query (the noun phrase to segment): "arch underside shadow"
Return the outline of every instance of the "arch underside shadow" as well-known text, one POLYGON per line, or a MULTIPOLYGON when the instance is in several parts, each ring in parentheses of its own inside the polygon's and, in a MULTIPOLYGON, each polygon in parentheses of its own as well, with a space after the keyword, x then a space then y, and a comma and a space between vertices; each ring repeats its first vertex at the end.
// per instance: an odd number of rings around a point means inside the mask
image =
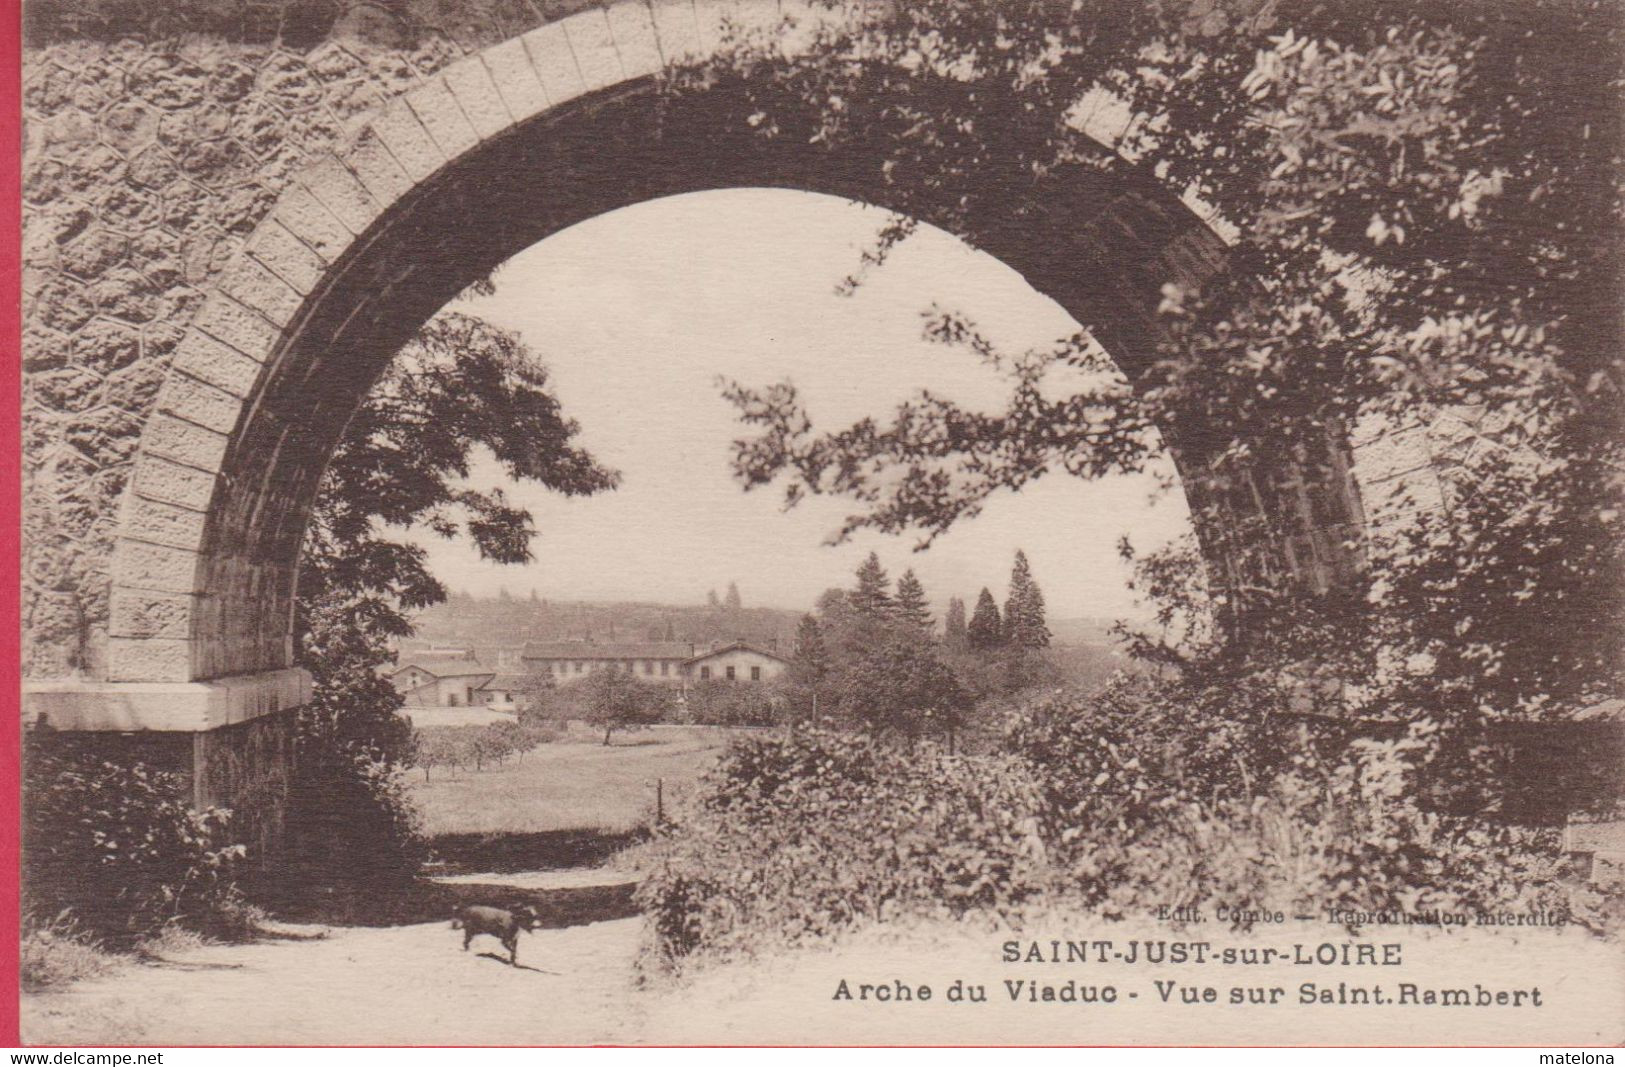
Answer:
MULTIPOLYGON (((424 322, 465 288, 523 249, 577 222, 643 201, 690 192, 741 187, 778 187, 832 195, 888 207, 879 160, 755 136, 728 123, 728 109, 701 94, 657 104, 653 79, 641 78, 580 97, 483 140, 385 207, 376 220, 324 271, 284 325, 225 445, 208 500, 189 589, 167 588, 165 596, 184 599, 184 637, 116 628, 121 588, 135 603, 146 603, 142 582, 115 575, 115 639, 125 641, 126 655, 114 661, 114 680, 195 680, 289 667, 294 589, 301 543, 326 465, 350 418, 390 360, 424 322), (142 658, 163 640, 182 657, 142 658)), ((979 248, 1002 261, 1084 323, 1134 383, 1155 355, 1157 306, 1166 283, 1197 287, 1225 264, 1226 244, 1144 169, 1079 167, 1054 177, 1040 202, 1016 194, 999 200, 1007 216, 975 219, 979 248)), ((1299 554, 1337 561, 1337 546, 1360 521, 1351 479, 1330 495, 1344 501, 1321 530, 1305 532, 1299 554)), ((1191 494, 1200 492, 1191 470, 1200 464, 1202 427, 1160 427, 1191 494)), ((233 296, 215 295, 230 314, 255 315, 233 296)), ((126 534, 139 552, 141 532, 126 534)))

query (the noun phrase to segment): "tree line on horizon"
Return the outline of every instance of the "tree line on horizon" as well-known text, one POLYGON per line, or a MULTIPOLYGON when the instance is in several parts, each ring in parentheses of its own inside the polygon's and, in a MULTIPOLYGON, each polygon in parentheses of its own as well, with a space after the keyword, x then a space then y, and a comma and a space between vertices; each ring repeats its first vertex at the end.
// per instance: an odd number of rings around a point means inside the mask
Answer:
POLYGON ((579 720, 602 728, 604 745, 610 744, 614 733, 664 721, 733 726, 793 725, 815 721, 850 726, 912 742, 929 735, 941 738, 953 749, 967 724, 992 703, 1043 682, 1060 683, 1062 673, 1047 655, 1050 642, 1043 597, 1024 552, 1016 551, 1003 612, 985 586, 978 595, 976 612, 967 620, 963 599, 953 597, 939 629, 922 582, 910 568, 893 584, 877 553, 871 553, 855 572, 853 587, 826 589, 814 610, 802 616, 784 676, 762 684, 711 679, 687 686, 682 694, 624 671, 603 670, 560 685, 549 671, 528 675, 522 686, 525 720, 579 720))
POLYGON ((910 568, 893 584, 877 553, 871 552, 856 572, 853 588, 826 590, 815 609, 801 618, 785 683, 786 717, 792 722, 833 720, 863 727, 875 735, 894 734, 912 741, 928 735, 941 736, 952 749, 974 712, 994 699, 1048 680, 1059 681, 1045 654, 1051 642, 1043 597, 1024 552, 1017 549, 1002 613, 989 588, 979 590, 975 611, 967 618, 964 599, 952 596, 939 631, 923 584, 910 568))

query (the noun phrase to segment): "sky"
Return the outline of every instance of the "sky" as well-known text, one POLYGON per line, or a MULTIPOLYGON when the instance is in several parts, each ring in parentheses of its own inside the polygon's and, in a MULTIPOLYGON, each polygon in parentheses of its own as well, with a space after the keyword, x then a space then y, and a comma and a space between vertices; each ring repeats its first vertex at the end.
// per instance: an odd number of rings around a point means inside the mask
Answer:
POLYGON ((1001 411, 1010 383, 968 353, 924 340, 922 313, 934 305, 964 313, 1011 354, 1076 333, 1077 323, 1009 268, 941 231, 921 228, 850 296, 836 292, 883 219, 881 211, 826 196, 783 190, 728 190, 656 200, 607 214, 560 232, 510 259, 494 276, 496 294, 450 305, 517 332, 547 363, 556 397, 581 426, 579 442, 623 476, 619 489, 593 498, 567 500, 538 486, 507 483, 489 459, 473 470, 474 484, 501 484, 536 517, 535 562, 523 568, 485 563, 467 544, 421 535, 435 573, 455 589, 489 597, 499 591, 566 600, 700 603, 735 580, 746 605, 809 610, 820 591, 848 584, 861 559, 874 549, 894 577, 912 566, 939 610, 951 595, 971 601, 985 584, 1002 600, 1014 552, 1024 548, 1053 617, 1139 617, 1115 543, 1129 533, 1139 549, 1153 548, 1189 528, 1182 494, 1159 493, 1152 473, 1087 482, 1059 474, 990 499, 982 513, 957 525, 924 552, 912 552, 917 537, 861 532, 844 545, 826 543, 854 504, 842 498, 812 498, 786 512, 779 485, 745 492, 730 471, 730 442, 745 431, 720 393, 723 379, 759 386, 790 379, 806 401, 816 429, 837 429, 866 414, 881 417, 923 386, 979 410, 1001 411))

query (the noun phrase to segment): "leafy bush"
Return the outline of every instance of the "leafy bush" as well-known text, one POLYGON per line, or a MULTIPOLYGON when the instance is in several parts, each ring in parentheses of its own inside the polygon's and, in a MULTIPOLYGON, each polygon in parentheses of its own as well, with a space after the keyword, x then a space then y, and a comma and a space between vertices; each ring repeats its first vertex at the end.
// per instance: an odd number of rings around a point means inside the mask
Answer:
POLYGON ((1508 905, 1564 910, 1557 831, 1520 828, 1427 810, 1419 800, 1428 765, 1441 750, 1436 726, 1421 722, 1389 740, 1350 737, 1342 726, 1287 720, 1240 691, 1205 705, 1190 688, 1128 679, 1092 700, 1061 698, 1035 705, 1011 736, 1011 746, 1024 755, 1043 791, 1045 842, 1062 880, 1105 915, 1117 916, 1169 902, 1269 907, 1292 913, 1334 907, 1359 910, 1472 910, 1508 905))
POLYGON ((640 902, 651 915, 657 957, 674 962, 700 948, 726 953, 818 940, 858 923, 918 914, 948 917, 1015 906, 1041 889, 1041 851, 1038 835, 1039 795, 1023 765, 1012 759, 973 760, 922 750, 911 753, 852 734, 816 729, 781 737, 738 739, 705 779, 701 799, 679 817, 680 827, 655 844, 651 874, 639 891, 640 902))
POLYGON ((1083 908, 1108 918, 1144 913, 1164 904, 1270 908, 1292 914, 1325 910, 1568 910, 1557 830, 1510 827, 1426 809, 1417 799, 1430 762, 1440 750, 1433 725, 1419 724, 1387 740, 1353 737, 1347 728, 1283 716, 1266 686, 1200 690, 1140 676, 1121 678, 1096 696, 1056 695, 1028 706, 1000 754, 951 757, 934 748, 905 749, 861 734, 819 731, 737 741, 706 780, 697 801, 657 843, 640 899, 650 915, 654 957, 667 963, 821 939, 870 922, 979 916, 1016 924, 1033 907, 1083 908))
POLYGON ((775 683, 739 682, 722 679, 708 679, 697 682, 690 687, 681 706, 681 721, 698 724, 730 726, 768 726, 782 717, 782 710, 786 703, 781 686, 775 683))
POLYGON ((173 922, 220 937, 241 935, 250 917, 235 886, 247 848, 231 840, 229 811, 213 808, 194 812, 186 802, 186 781, 179 775, 153 769, 141 762, 123 764, 54 754, 31 742, 25 760, 23 839, 27 860, 23 889, 25 914, 48 916, 112 947, 127 947, 173 922))

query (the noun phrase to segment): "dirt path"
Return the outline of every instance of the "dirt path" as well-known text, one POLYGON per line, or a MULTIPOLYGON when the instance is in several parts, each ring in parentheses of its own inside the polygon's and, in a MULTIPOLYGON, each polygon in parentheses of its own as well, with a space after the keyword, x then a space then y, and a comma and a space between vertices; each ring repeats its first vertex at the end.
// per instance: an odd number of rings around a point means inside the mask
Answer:
POLYGON ((535 932, 521 939, 518 969, 482 953, 502 951, 492 938, 480 937, 468 953, 461 952, 461 935, 443 922, 387 928, 339 928, 322 940, 203 947, 179 954, 163 965, 136 965, 61 992, 23 998, 22 1039, 31 1044, 544 1044, 637 1043, 643 1031, 644 995, 631 988, 641 920, 630 918, 535 932))

